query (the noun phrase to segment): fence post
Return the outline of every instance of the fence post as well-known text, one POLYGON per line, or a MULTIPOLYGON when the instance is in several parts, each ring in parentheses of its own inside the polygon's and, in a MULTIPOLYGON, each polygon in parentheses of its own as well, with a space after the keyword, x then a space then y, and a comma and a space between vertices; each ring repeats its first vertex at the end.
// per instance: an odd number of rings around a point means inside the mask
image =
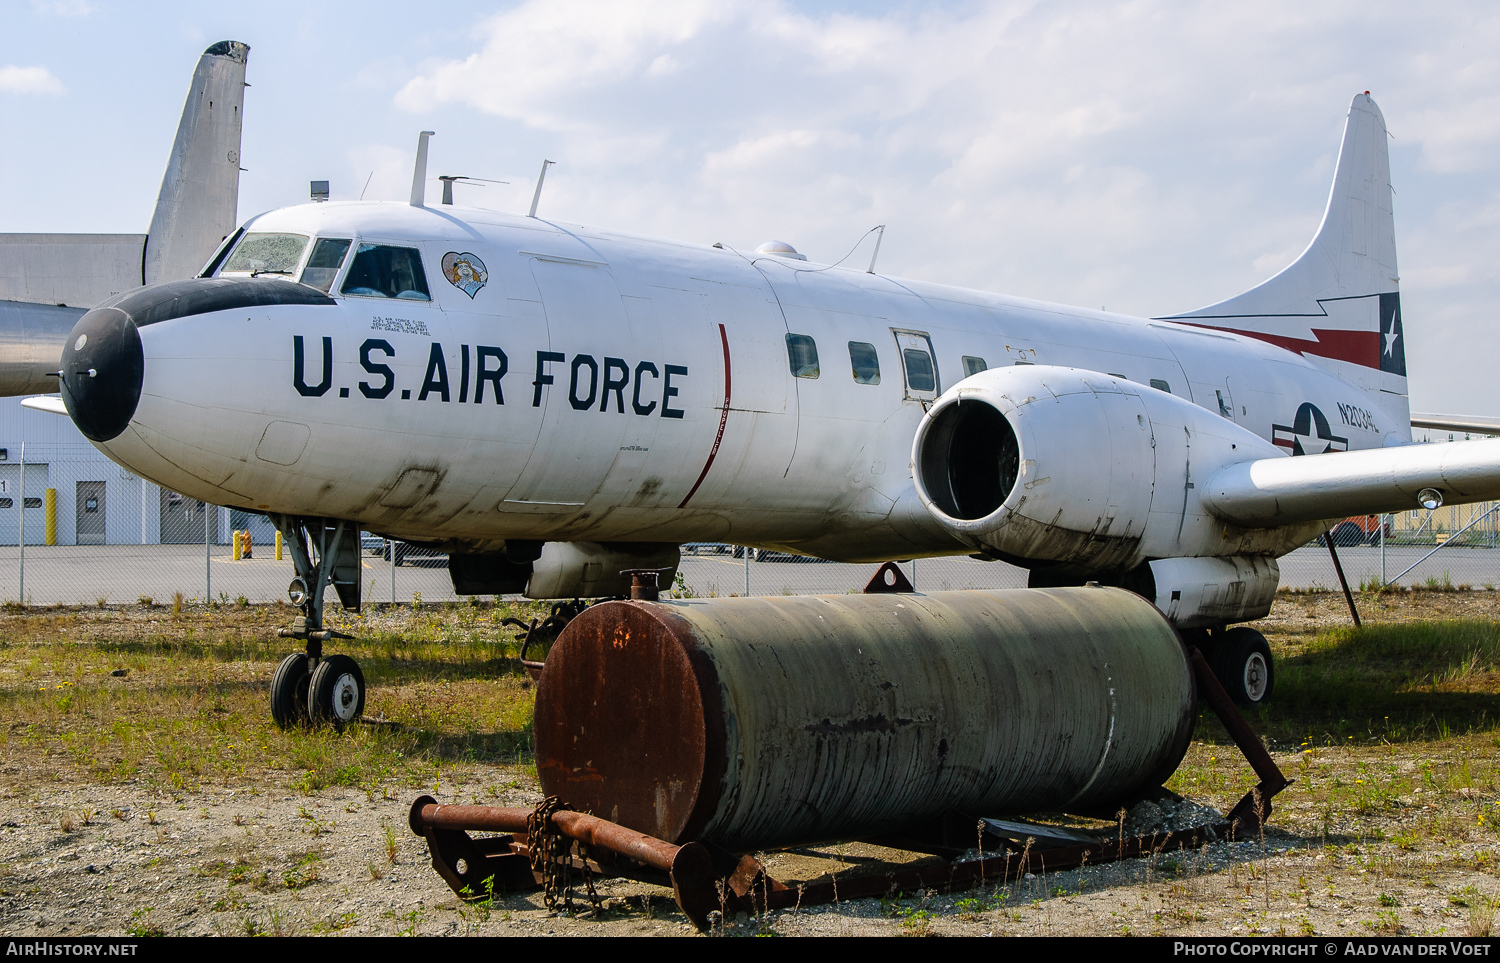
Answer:
POLYGON ((1378 517, 1379 521, 1380 570, 1380 579, 1382 587, 1386 585, 1386 531, 1387 519, 1391 516, 1383 514, 1378 517))
POLYGON ((24 580, 25 570, 24 562, 25 554, 25 518, 26 502, 25 471, 26 459, 24 438, 21 443, 20 490, 20 507, 18 544, 19 550, 19 591, 18 602, 24 606, 25 602, 24 580))
POLYGON ((205 604, 209 604, 212 600, 211 582, 210 549, 209 504, 203 502, 205 562, 205 604))

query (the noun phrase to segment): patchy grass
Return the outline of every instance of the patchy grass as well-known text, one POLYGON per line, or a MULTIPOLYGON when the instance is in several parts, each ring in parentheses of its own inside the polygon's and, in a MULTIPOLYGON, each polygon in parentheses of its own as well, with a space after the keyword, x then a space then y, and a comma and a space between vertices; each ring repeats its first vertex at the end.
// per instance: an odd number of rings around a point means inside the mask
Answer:
POLYGON ((502 618, 545 614, 540 605, 426 605, 419 609, 376 610, 363 617, 345 616, 336 627, 357 637, 335 648, 359 661, 369 687, 365 723, 341 735, 328 728, 282 732, 268 719, 267 690, 273 668, 296 644, 275 637, 275 629, 290 620, 292 610, 279 606, 184 610, 179 615, 133 607, 69 610, 0 617, 0 738, 10 773, 24 772, 25 781, 74 774, 105 783, 138 780, 178 791, 206 784, 231 786, 275 781, 309 792, 333 785, 372 787, 391 780, 428 788, 454 767, 474 763, 528 763, 534 692, 518 660, 515 631, 498 625, 502 618))

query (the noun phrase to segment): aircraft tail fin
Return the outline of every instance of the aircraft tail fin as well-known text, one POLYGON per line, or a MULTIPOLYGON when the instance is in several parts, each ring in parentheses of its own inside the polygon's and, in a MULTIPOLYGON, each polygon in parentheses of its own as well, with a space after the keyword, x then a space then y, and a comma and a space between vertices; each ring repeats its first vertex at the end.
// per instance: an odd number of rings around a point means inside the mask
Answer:
POLYGON ((1324 366, 1361 387, 1406 395, 1406 372, 1395 244, 1386 126, 1380 110, 1367 92, 1355 96, 1350 106, 1332 189, 1321 225, 1311 243, 1291 265, 1250 290, 1207 307, 1162 319, 1231 331, 1264 340, 1324 362, 1324 366))
POLYGON ((240 42, 222 41, 206 49, 197 65, 159 193, 142 257, 142 284, 190 278, 196 274, 224 238, 236 227, 245 75, 249 46, 240 42))

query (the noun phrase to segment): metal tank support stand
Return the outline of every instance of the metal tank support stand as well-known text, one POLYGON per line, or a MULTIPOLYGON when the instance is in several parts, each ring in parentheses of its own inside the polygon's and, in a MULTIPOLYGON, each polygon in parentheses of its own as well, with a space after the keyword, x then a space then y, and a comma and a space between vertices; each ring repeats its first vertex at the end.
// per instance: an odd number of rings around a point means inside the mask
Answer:
POLYGON ((592 886, 595 877, 621 877, 669 886, 680 909, 699 930, 710 930, 716 914, 750 913, 884 895, 891 891, 924 888, 961 889, 974 885, 1005 885, 1032 872, 1055 871, 1192 848, 1224 840, 1248 839, 1258 832, 1272 812, 1271 799, 1289 783, 1195 648, 1188 651, 1199 695, 1209 704, 1261 781, 1218 821, 1182 830, 1100 839, 1038 826, 952 814, 936 826, 920 826, 902 834, 916 851, 951 853, 951 848, 938 844, 925 851, 920 840, 946 835, 942 829, 964 822, 974 827, 981 857, 919 866, 895 872, 793 886, 772 878, 752 853, 736 854, 696 841, 675 845, 586 813, 571 811, 553 796, 535 809, 442 805, 426 794, 415 800, 408 815, 411 830, 427 841, 435 871, 464 899, 484 899, 490 892, 543 889, 548 908, 570 904, 574 876, 582 880, 597 913, 605 907, 592 886), (995 855, 983 855, 989 845, 995 846, 995 855), (474 838, 471 831, 497 834, 474 838))

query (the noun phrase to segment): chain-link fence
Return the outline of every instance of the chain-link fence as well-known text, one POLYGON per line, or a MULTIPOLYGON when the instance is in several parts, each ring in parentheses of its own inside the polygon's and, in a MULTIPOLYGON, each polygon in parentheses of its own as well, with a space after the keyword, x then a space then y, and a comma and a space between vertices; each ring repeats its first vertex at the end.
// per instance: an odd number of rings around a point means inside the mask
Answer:
MULTIPOLYGON (((179 593, 187 600, 268 602, 283 598, 294 573, 289 550, 278 552, 277 532, 265 516, 206 505, 151 484, 103 460, 91 447, 35 444, 22 452, 0 451, 0 599, 46 604, 132 603, 144 598, 166 603, 179 593)), ((1500 503, 1493 502, 1346 520, 1332 534, 1352 586, 1381 584, 1491 587, 1500 584, 1500 503)), ((839 594, 864 588, 877 566, 831 563, 785 554, 704 543, 684 546, 677 590, 697 596, 804 594, 839 594)), ((455 599, 445 556, 368 535, 362 538, 363 596, 369 602, 455 599)), ((1023 587, 1027 572, 1004 563, 954 557, 902 563, 902 569, 919 590, 1023 587)), ((1284 588, 1338 587, 1328 550, 1316 542, 1280 559, 1284 588)))

